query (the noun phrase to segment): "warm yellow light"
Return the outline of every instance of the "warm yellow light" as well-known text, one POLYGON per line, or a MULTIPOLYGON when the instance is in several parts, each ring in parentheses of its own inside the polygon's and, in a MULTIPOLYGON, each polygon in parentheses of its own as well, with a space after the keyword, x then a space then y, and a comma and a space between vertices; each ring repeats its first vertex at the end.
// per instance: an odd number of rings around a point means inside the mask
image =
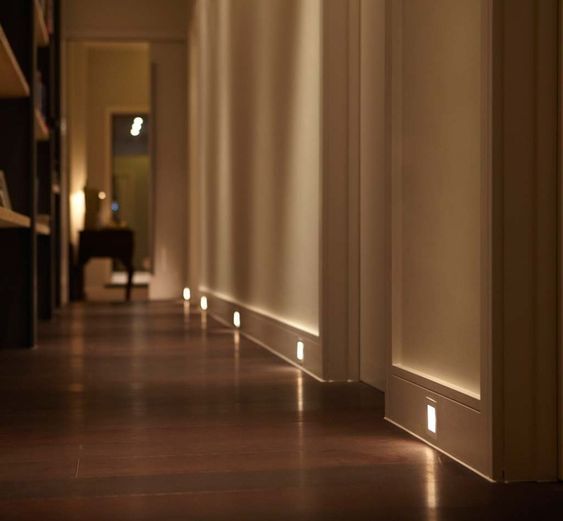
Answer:
POLYGON ((302 361, 304 360, 304 342, 300 341, 298 341, 297 344, 297 350, 296 354, 297 360, 302 361))
POLYGON ((427 428, 431 433, 436 434, 437 430, 437 418, 436 407, 433 405, 427 404, 427 428))
POLYGON ((239 312, 237 311, 236 310, 233 314, 233 321, 234 327, 239 328, 241 327, 241 317, 239 312))
POLYGON ((85 211, 86 207, 85 202, 85 196, 84 191, 80 190, 73 193, 70 198, 71 213, 74 225, 78 228, 82 228, 84 225, 83 220, 84 222, 85 211))
POLYGON ((105 200, 106 198, 107 197, 105 192, 104 191, 100 191, 98 194, 98 198, 101 200, 105 200))
POLYGON ((133 121, 133 123, 130 130, 130 134, 135 137, 139 136, 144 122, 143 118, 139 117, 135 117, 133 121))
POLYGON ((208 308, 208 300, 206 296, 202 296, 200 300, 200 308, 204 311, 206 311, 208 308))
POLYGON ((185 301, 189 301, 191 298, 191 292, 190 288, 186 287, 183 290, 183 298, 185 301))

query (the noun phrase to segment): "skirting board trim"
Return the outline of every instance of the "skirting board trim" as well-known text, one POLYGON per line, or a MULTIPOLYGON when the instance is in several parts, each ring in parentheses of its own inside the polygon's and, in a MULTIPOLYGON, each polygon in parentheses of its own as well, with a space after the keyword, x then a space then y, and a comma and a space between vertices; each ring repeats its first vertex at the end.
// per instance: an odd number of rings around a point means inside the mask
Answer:
POLYGON ((478 475, 486 480, 491 483, 495 483, 495 481, 486 475, 442 449, 436 445, 432 443, 405 427, 389 418, 385 416, 385 420, 390 423, 404 431, 441 453, 458 463, 464 467, 478 475))
POLYGON ((239 304, 229 301, 206 291, 209 303, 208 314, 222 324, 234 329, 232 323, 233 311, 240 311, 242 320, 242 326, 239 330, 241 335, 260 346, 268 350, 280 358, 309 375, 322 382, 324 381, 322 377, 322 352, 319 337, 291 326, 239 304), (296 347, 297 341, 303 341, 305 345, 305 359, 302 363, 296 360, 296 347))
MULTIPOLYGON (((290 364, 313 378, 318 381, 322 383, 326 383, 326 381, 319 377, 319 376, 308 370, 301 365, 286 357, 282 354, 270 347, 265 343, 256 338, 251 335, 240 330, 240 334, 247 339, 252 342, 267 350, 279 358, 290 364)), ((233 327, 229 322, 218 315, 210 312, 210 316, 218 322, 228 327, 233 327)))
POLYGON ((218 300, 244 310, 261 316, 263 319, 272 321, 278 325, 286 327, 290 330, 296 331, 301 335, 306 335, 311 338, 318 339, 319 337, 319 333, 318 328, 312 329, 298 323, 291 321, 261 309, 247 305, 228 296, 222 293, 217 292, 205 286, 199 285, 198 290, 199 294, 213 297, 218 300))
POLYGON ((461 461, 469 468, 485 476, 493 476, 491 448, 490 427, 487 411, 477 411, 448 397, 420 386, 390 373, 386 395, 386 417, 404 430, 422 439, 430 445, 437 447, 443 452, 457 461, 461 461), (427 404, 432 401, 438 415, 438 430, 430 431, 428 425, 427 404))
POLYGON ((409 367, 393 364, 391 368, 392 374, 413 384, 446 397, 453 401, 457 402, 478 412, 482 409, 480 396, 465 390, 459 387, 454 387, 447 383, 430 377, 409 367))

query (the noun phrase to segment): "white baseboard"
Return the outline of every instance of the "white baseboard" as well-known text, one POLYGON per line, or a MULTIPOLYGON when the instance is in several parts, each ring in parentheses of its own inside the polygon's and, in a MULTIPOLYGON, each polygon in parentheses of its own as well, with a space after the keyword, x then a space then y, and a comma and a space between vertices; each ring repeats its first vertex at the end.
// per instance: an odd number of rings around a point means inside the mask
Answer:
POLYGON ((438 451, 455 461, 459 464, 483 478, 489 482, 494 483, 495 481, 488 476, 464 462, 454 456, 433 443, 412 431, 408 429, 391 419, 386 416, 385 420, 399 428, 404 431, 438 451))
POLYGON ((232 326, 233 313, 238 310, 241 315, 241 335, 246 337, 317 379, 322 381, 323 372, 322 351, 319 337, 307 332, 291 326, 283 322, 249 309, 242 305, 231 302, 206 291, 209 308, 208 313, 213 317, 225 325, 232 326), (296 346, 298 341, 303 341, 305 348, 305 356, 302 362, 296 359, 296 346))
POLYGON ((491 480, 492 472, 491 440, 487 415, 482 408, 484 404, 479 400, 475 400, 480 408, 476 409, 437 392, 429 386, 423 386, 417 381, 411 381, 396 374, 390 373, 386 395, 386 419, 454 459, 483 477, 491 480), (434 435, 427 428, 427 404, 433 405, 437 413, 437 430, 434 435))

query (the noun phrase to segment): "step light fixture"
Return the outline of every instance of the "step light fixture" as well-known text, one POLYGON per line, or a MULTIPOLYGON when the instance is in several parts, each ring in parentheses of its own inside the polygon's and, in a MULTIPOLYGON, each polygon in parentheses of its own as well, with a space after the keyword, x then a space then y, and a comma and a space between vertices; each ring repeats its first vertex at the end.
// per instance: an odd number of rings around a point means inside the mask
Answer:
POLYGON ((301 363, 304 359, 304 342, 302 341, 298 341, 297 344, 296 354, 297 360, 299 360, 301 363))

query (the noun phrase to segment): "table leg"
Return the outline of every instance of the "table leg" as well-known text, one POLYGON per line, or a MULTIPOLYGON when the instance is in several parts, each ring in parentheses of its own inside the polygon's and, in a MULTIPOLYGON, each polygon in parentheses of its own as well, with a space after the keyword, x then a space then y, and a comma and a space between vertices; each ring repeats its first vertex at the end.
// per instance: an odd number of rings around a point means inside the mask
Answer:
POLYGON ((130 301, 131 299, 131 295, 133 282, 134 268, 132 264, 127 267, 128 277, 126 289, 126 301, 130 301))

